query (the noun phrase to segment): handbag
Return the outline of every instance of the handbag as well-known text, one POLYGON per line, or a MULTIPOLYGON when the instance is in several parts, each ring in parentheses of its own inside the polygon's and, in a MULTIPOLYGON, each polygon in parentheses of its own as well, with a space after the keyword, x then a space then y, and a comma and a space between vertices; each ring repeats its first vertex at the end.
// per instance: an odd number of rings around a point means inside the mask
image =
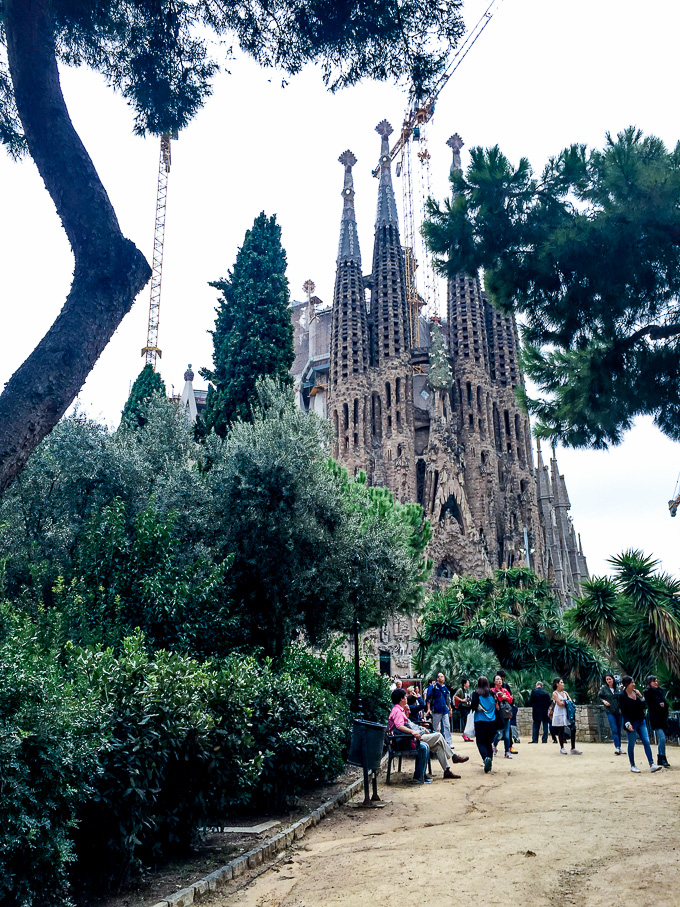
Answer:
POLYGON ((575 723, 576 712, 576 708, 574 703, 571 699, 567 699, 565 703, 566 708, 567 720, 570 725, 575 723))
POLYGON ((475 736, 475 729, 474 712, 470 711, 468 715, 463 733, 466 736, 471 738, 475 736))
POLYGON ((505 700, 499 700, 499 706, 501 714, 504 720, 509 720, 512 716, 512 708, 509 702, 505 700))

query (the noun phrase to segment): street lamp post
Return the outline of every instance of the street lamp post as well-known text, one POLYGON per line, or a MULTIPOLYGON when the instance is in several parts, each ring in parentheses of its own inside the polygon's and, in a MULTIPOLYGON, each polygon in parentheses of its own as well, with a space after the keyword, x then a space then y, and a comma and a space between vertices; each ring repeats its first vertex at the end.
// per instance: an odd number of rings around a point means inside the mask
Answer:
POLYGON ((360 680, 359 642, 359 631, 360 627, 358 618, 355 616, 354 627, 354 688, 353 711, 359 719, 363 719, 363 705, 361 697, 360 680))

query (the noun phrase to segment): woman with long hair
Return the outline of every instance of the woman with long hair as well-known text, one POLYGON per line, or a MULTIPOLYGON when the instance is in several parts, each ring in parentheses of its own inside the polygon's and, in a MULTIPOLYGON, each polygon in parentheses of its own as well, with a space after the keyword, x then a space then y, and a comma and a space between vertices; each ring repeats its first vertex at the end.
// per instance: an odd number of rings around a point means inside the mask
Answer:
POLYGON ((640 773, 640 769, 635 765, 635 748, 636 736, 640 737, 652 773, 661 770, 662 766, 654 764, 647 727, 645 720, 645 701, 640 691, 635 688, 635 681, 630 675, 624 675, 621 680, 624 689, 620 696, 620 704, 628 739, 628 752, 631 772, 640 773))
POLYGON ((483 760, 485 774, 491 771, 493 759, 493 741, 496 731, 499 708, 496 698, 492 692, 488 679, 484 676, 479 676, 477 688, 473 693, 471 699, 471 708, 474 714, 475 730, 475 740, 479 753, 483 760))
POLYGON ((610 727, 615 748, 615 755, 621 755, 621 741, 623 726, 623 718, 620 707, 619 700, 619 695, 615 679, 613 674, 607 673, 604 678, 604 682, 598 693, 598 697, 603 704, 610 727))
POLYGON ((574 704, 565 688, 563 678, 556 678, 553 682, 553 694, 554 710, 552 724, 558 732, 561 754, 568 754, 565 746, 567 731, 568 729, 571 739, 571 747, 570 754, 580 756, 583 752, 576 748, 576 729, 575 720, 571 720, 569 713, 571 709, 567 707, 568 702, 574 704))

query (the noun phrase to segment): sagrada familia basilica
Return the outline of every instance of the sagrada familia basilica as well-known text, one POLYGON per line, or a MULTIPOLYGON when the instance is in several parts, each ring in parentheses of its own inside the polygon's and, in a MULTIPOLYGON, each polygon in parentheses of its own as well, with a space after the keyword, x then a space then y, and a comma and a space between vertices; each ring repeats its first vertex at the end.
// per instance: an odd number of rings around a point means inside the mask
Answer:
MULTIPOLYGON (((413 313, 409 306, 405 261, 392 182, 389 145, 390 125, 384 120, 376 127, 381 139, 378 198, 371 271, 363 268, 354 207, 353 154, 346 150, 339 159, 344 169, 343 200, 334 294, 330 309, 309 291, 307 302, 292 304, 296 357, 293 370, 301 406, 329 418, 335 431, 335 457, 353 474, 364 469, 370 483, 388 487, 399 500, 419 502, 434 530, 428 553, 434 563, 433 582, 442 583, 455 574, 484 576, 499 568, 527 565, 546 579, 565 604, 588 575, 585 557, 569 516, 570 501, 553 452, 549 465, 545 465, 538 445, 534 462, 529 420, 516 401, 515 388, 523 382, 518 359, 518 333, 514 318, 500 313, 488 302, 477 275, 460 274, 448 281, 446 318, 431 320, 413 313)), ((375 632, 373 642, 384 672, 408 674, 414 629, 412 619, 400 618, 375 632)), ((456 134, 448 142, 453 151, 453 168, 460 168, 461 140, 456 134)))

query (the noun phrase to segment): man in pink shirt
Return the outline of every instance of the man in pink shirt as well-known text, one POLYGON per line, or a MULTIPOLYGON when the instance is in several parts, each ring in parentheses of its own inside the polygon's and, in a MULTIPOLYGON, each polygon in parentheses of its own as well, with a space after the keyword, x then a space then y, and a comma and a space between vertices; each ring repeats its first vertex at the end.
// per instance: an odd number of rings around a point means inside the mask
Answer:
POLYGON ((422 728, 412 723, 407 715, 410 711, 406 699, 406 692, 402 689, 395 689, 391 695, 393 706, 388 721, 389 732, 398 735, 410 735, 415 739, 415 744, 418 748, 414 777, 414 781, 421 783, 428 783, 432 780, 427 777, 425 771, 428 761, 430 749, 440 763, 444 772, 443 777, 447 779, 457 779, 461 777, 453 773, 450 768, 448 762, 449 757, 457 762, 467 762, 469 757, 454 756, 450 748, 440 733, 424 733, 422 728))

